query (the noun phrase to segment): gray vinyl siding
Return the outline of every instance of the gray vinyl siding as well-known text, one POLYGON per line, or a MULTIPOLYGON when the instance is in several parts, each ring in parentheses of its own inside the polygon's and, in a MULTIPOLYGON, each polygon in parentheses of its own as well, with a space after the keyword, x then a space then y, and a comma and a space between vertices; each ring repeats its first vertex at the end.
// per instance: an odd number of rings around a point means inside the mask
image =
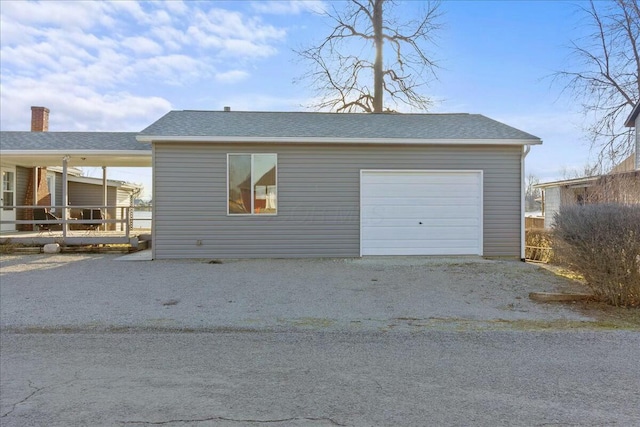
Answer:
MULTIPOLYGON (((63 187, 62 182, 62 174, 57 172, 55 172, 55 197, 56 205, 60 206, 64 204, 62 198, 62 191, 63 187)), ((48 190, 51 191, 51 189, 48 190)))
POLYGON ((360 169, 451 169, 484 170, 484 256, 520 257, 521 198, 520 165, 522 146, 339 146, 220 144, 164 144, 154 144, 154 259, 189 258, 329 257, 357 257, 360 253, 360 169), (278 212, 276 216, 227 216, 227 153, 276 153, 278 157, 277 184, 278 212))
MULTIPOLYGON (((102 185, 75 182, 69 181, 68 184, 68 192, 69 204, 72 208, 72 215, 74 214, 73 210, 73 206, 79 206, 79 210, 83 206, 103 206, 103 194, 102 185)), ((107 205, 112 206, 116 205, 116 187, 108 187, 107 192, 107 205)), ((112 219, 116 218, 116 208, 111 208, 107 210, 107 218, 112 219)), ((116 230, 116 224, 108 224, 108 230, 116 230)), ((80 216, 79 211, 75 215, 80 216)))

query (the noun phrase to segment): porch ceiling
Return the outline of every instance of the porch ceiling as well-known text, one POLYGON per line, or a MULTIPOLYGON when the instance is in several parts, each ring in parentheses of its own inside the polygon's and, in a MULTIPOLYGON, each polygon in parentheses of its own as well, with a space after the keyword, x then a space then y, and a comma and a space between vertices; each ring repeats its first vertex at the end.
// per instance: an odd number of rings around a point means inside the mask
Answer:
POLYGON ((73 167, 152 167, 152 155, 151 150, 147 151, 123 151, 115 152, 81 151, 71 150, 63 152, 55 151, 45 151, 37 152, 33 150, 26 152, 19 152, 12 150, 0 150, 0 157, 3 164, 31 167, 56 166, 62 166, 64 157, 68 156, 68 166, 73 167))

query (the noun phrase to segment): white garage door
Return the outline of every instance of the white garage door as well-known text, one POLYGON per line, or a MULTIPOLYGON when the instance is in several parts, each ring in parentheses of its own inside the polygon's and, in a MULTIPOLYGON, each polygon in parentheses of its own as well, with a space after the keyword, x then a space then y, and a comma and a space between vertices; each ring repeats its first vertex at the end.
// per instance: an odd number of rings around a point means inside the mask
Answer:
POLYGON ((482 255, 482 171, 430 171, 422 170, 412 171, 392 170, 388 171, 365 170, 361 172, 361 255, 482 255))

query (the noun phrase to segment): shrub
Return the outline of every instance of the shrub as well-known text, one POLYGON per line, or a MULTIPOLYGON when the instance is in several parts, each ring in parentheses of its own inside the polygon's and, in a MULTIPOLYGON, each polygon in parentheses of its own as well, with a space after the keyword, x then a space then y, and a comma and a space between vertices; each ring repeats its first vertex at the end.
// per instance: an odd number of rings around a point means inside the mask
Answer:
POLYGON ((597 296, 611 304, 618 306, 640 306, 640 205, 595 204, 582 206, 573 206, 562 208, 554 218, 554 250, 556 259, 584 276, 587 284, 597 296))

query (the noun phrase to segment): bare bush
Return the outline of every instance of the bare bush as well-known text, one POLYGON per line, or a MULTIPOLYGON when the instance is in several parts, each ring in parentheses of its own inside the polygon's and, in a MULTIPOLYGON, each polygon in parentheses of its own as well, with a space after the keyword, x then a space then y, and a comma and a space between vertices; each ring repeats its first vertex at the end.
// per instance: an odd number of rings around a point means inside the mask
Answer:
POLYGON ((640 205, 602 204, 564 207, 554 216, 555 222, 553 227, 554 239, 554 252, 557 260, 583 275, 587 284, 595 295, 615 306, 640 306, 640 205))

